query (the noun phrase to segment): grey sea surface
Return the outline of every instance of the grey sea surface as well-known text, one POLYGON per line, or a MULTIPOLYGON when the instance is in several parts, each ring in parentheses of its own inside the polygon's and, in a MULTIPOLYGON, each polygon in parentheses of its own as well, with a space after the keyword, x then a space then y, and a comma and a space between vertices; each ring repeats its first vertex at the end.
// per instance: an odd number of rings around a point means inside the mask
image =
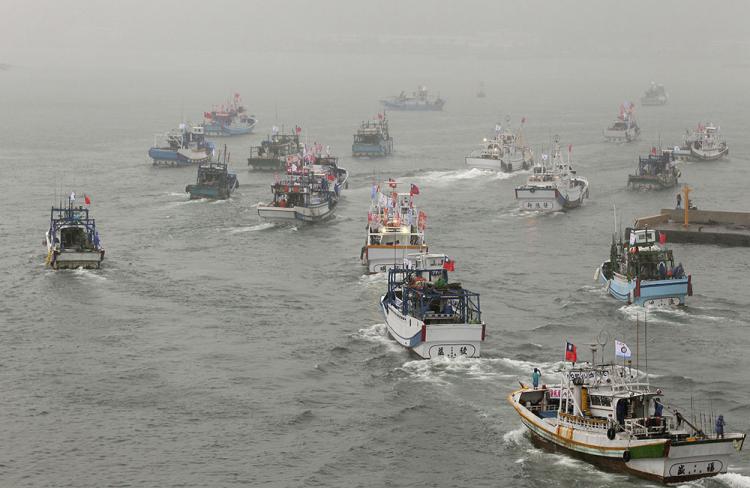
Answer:
MULTIPOLYGON (((671 146, 700 121, 717 123, 730 145, 730 159, 712 163, 681 163, 682 181, 691 185, 696 206, 707 209, 750 210, 750 100, 747 96, 748 66, 716 66, 722 78, 700 77, 656 63, 600 61, 594 71, 586 59, 482 61, 475 59, 428 59, 415 65, 405 57, 340 55, 322 59, 291 52, 284 61, 258 53, 249 64, 222 64, 210 70, 184 63, 171 70, 16 67, 0 74, 0 209, 0 392, 0 485, 93 487, 320 486, 362 487, 641 486, 649 483, 627 475, 602 471, 582 461, 534 448, 506 396, 538 366, 546 383, 556 380, 566 339, 588 360, 588 346, 602 330, 635 348, 635 325, 641 309, 612 300, 592 278, 594 270, 609 254, 615 206, 623 224, 674 205, 675 193, 626 191, 627 175, 652 145, 671 146), (428 215, 428 246, 456 260, 455 279, 480 294, 488 335, 480 359, 420 361, 388 339, 378 305, 386 278, 367 274, 359 261, 372 181, 391 177, 420 186, 419 205, 428 215), (247 172, 246 154, 274 125, 303 126, 305 140, 331 146, 351 175, 333 221, 299 228, 261 223, 254 206, 269 199, 273 174, 247 172), (590 199, 578 210, 550 215, 519 213, 512 191, 528 174, 499 175, 466 168, 463 158, 508 115, 515 126, 526 116, 526 136, 539 156, 557 133, 564 145, 573 144, 573 167, 591 182, 590 199), (228 146, 241 186, 228 202, 189 201, 183 189, 196 178, 196 168, 154 169, 146 157, 154 135, 199 115, 237 90, 260 121, 256 134, 217 141, 228 146), (88 194, 107 254, 101 271, 54 271, 44 268, 43 238, 51 205, 72 191, 88 194), (385 161, 350 158, 351 137, 359 122, 379 112, 378 99, 422 84, 448 100, 443 113, 388 113, 396 154, 385 161), (624 100, 637 101, 652 78, 666 84, 672 100, 664 107, 637 107, 642 139, 634 144, 605 144, 602 134, 624 100), (367 63, 396 64, 377 77, 368 76, 367 63), (487 99, 474 97, 479 79, 484 80, 487 99)), ((672 244, 673 252, 693 277, 694 292, 686 307, 648 313, 648 370, 671 404, 723 413, 731 430, 750 431, 750 302, 748 249, 672 244)), ((750 485, 750 456, 746 450, 732 459, 730 473, 689 486, 730 487, 750 485)))

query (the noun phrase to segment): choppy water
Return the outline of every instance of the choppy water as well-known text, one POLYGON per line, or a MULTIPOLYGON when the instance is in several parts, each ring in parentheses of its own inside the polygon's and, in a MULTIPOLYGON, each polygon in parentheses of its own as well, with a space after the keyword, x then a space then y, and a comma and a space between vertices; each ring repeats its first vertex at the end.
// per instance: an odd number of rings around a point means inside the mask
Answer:
MULTIPOLYGON (((586 62, 539 63, 550 72, 524 80, 524 62, 497 64, 466 80, 477 60, 454 61, 457 70, 446 73, 441 60, 424 62, 373 80, 354 57, 345 66, 302 59, 261 76, 249 69, 224 66, 221 78, 186 67, 174 74, 160 69, 109 72, 20 68, 0 74, 1 255, 0 350, 1 405, 0 486, 520 486, 629 486, 645 484, 629 476, 603 472, 571 458, 535 449, 505 398, 538 365, 550 382, 567 338, 584 354, 601 329, 632 344, 637 310, 609 299, 591 279, 595 266, 608 256, 614 203, 626 222, 673 204, 674 193, 629 193, 624 187, 635 158, 659 138, 669 145, 700 120, 719 123, 731 147, 731 160, 709 164, 686 163, 681 169, 699 207, 748 210, 750 106, 745 89, 746 67, 728 73, 718 101, 712 80, 697 80, 656 65, 647 74, 628 63, 592 72, 586 62), (372 175, 413 181, 421 188, 420 205, 428 214, 429 246, 456 258, 456 278, 480 294, 489 332, 481 360, 419 361, 386 339, 377 303, 385 278, 366 276, 358 261, 372 175), (248 147, 268 131, 277 114, 289 126, 299 122, 313 140, 331 144, 351 173, 351 182, 331 223, 299 229, 260 223, 254 205, 268 198, 272 175, 247 173, 244 160, 248 147), (494 175, 464 168, 463 156, 507 114, 528 117, 527 136, 537 151, 556 133, 574 146, 575 168, 591 181, 591 198, 583 208, 561 215, 527 215, 517 212, 512 190, 525 175, 494 175), (195 178, 195 169, 153 169, 145 157, 154 133, 178 123, 181 112, 193 117, 237 89, 261 121, 259 134, 227 141, 242 186, 229 202, 187 201, 182 189, 195 178), (72 189, 90 194, 107 255, 101 271, 53 272, 45 268, 41 241, 54 197, 72 189), (389 116, 397 154, 386 161, 352 160, 347 152, 358 121, 377 113, 377 99, 426 80, 448 100, 444 113, 393 113, 389 116), (665 83, 673 98, 668 106, 638 110, 644 140, 634 145, 604 144, 600 133, 625 97, 636 99, 652 77, 665 83), (341 73, 335 84, 292 76, 313 67, 341 73), (485 80, 488 99, 473 98, 478 76, 485 80)), ((693 276, 695 293, 684 310, 653 312, 649 317, 649 370, 671 398, 682 405, 712 397, 714 410, 724 414, 731 429, 750 430, 748 249, 673 245, 674 252, 693 276)), ((690 486, 750 486, 750 458, 746 451, 732 460, 731 473, 690 486)))

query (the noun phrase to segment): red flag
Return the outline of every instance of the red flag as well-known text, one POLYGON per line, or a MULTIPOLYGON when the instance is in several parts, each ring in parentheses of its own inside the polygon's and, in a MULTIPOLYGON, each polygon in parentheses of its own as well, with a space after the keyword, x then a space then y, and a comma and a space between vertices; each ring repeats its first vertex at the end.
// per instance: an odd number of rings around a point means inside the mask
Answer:
POLYGON ((90 205, 91 204, 91 200, 89 196, 86 194, 84 194, 84 200, 86 205, 90 205))
POLYGON ((443 265, 443 269, 447 271, 451 271, 451 272, 455 271, 455 261, 448 259, 446 259, 443 265))
POLYGON ((327 178, 330 181, 334 181, 336 179, 334 175, 333 174, 329 174, 328 173, 327 178))
POLYGON ((302 130, 301 127, 297 126, 296 128, 295 126, 295 130, 296 134, 300 134, 302 130))
POLYGON ((410 196, 419 195, 420 192, 418 186, 414 184, 411 184, 410 195, 410 196))
POLYGON ((659 232, 659 241, 660 245, 665 245, 667 240, 667 236, 665 233, 661 232, 659 232))
POLYGON ((573 363, 577 362, 577 355, 576 346, 570 342, 566 342, 565 360, 573 363))
POLYGON ((211 113, 209 112, 204 112, 204 118, 209 119, 211 119, 211 113))

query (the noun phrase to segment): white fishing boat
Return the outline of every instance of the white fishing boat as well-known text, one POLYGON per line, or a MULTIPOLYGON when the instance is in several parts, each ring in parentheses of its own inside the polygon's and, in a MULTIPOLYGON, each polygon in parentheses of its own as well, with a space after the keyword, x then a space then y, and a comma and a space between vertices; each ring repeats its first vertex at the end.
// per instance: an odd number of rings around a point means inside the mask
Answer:
POLYGON ((388 289, 381 299, 381 308, 385 318, 388 333, 394 340, 424 359, 443 357, 479 357, 481 344, 485 338, 485 325, 481 317, 479 294, 464 289, 460 283, 450 282, 448 272, 454 270, 454 262, 443 254, 419 254, 411 256, 400 266, 390 268, 388 272, 388 289))
POLYGON ((649 87, 645 92, 641 100, 641 104, 644 106, 665 105, 668 101, 668 94, 663 84, 658 84, 652 81, 649 87))
POLYGON ((580 206, 589 193, 589 184, 586 179, 578 176, 571 166, 570 157, 572 146, 568 146, 568 158, 565 162, 561 155, 559 138, 555 135, 554 144, 554 152, 550 162, 546 154, 542 156, 542 162, 534 167, 525 184, 515 188, 515 196, 521 210, 543 212, 551 212, 570 209, 580 206))
POLYGON ((619 115, 613 124, 604 130, 603 134, 606 140, 612 142, 631 142, 637 140, 640 134, 640 129, 636 121, 634 113, 635 107, 632 102, 624 102, 620 107, 619 115))
POLYGON ((465 159, 466 165, 473 168, 506 172, 512 172, 518 170, 527 170, 534 164, 533 152, 524 140, 522 127, 525 122, 525 116, 521 121, 521 127, 515 132, 510 126, 510 118, 506 119, 505 130, 501 124, 496 125, 494 137, 483 139, 481 148, 471 152, 465 159))
POLYGON ((727 144, 719 132, 719 128, 710 123, 706 125, 699 125, 698 129, 689 144, 689 148, 691 155, 691 159, 697 161, 712 161, 720 159, 728 155, 729 151, 727 144))
POLYGON ((368 215, 365 244, 362 248, 360 258, 363 265, 367 266, 370 273, 385 272, 391 267, 402 264, 409 255, 428 251, 424 233, 426 226, 426 214, 414 206, 415 196, 419 194, 419 188, 413 184, 408 186, 409 191, 404 191, 403 184, 392 179, 378 185, 373 184, 371 191, 371 203, 368 215))
MULTIPOLYGON (((525 386, 509 395, 508 399, 529 431, 535 444, 557 451, 566 452, 605 468, 628 472, 637 476, 663 483, 681 483, 727 472, 731 455, 742 449, 746 435, 742 433, 723 433, 724 420, 716 421, 712 413, 704 413, 696 418, 710 420, 713 425, 721 424, 721 432, 708 432, 704 422, 692 422, 674 406, 663 399, 664 391, 652 387, 647 380, 639 379, 637 371, 623 365, 586 363, 576 366, 576 347, 567 342, 566 358, 574 363, 564 366, 561 383, 552 385, 525 386)), ((630 349, 626 344, 616 341, 621 356, 630 355, 630 349)))

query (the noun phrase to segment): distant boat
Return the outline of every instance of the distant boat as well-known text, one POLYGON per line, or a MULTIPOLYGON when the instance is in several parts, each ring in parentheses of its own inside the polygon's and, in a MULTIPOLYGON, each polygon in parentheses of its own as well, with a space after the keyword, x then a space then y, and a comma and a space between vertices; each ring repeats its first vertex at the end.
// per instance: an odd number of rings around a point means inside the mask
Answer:
POLYGON ((429 96, 426 86, 422 85, 412 95, 408 96, 402 91, 400 95, 380 100, 385 107, 393 110, 412 111, 442 111, 445 101, 439 97, 433 98, 429 96))
POLYGON ((223 152, 223 160, 221 157, 215 162, 209 161, 202 163, 198 166, 197 176, 195 184, 187 185, 185 191, 190 194, 190 199, 214 199, 219 200, 228 199, 232 193, 240 186, 236 174, 228 169, 228 159, 226 145, 223 152))
POLYGON ((664 105, 668 102, 668 95, 665 89, 664 85, 651 82, 651 84, 645 92, 643 97, 641 97, 641 103, 643 106, 664 105))
POLYGON ((251 133, 257 123, 257 119, 252 115, 248 115, 246 109, 242 103, 241 98, 239 93, 235 93, 233 97, 225 104, 208 112, 204 112, 204 121, 203 125, 206 136, 231 136, 247 134, 251 133))
POLYGON ((480 82, 478 91, 477 92, 477 98, 485 98, 486 96, 486 94, 484 88, 484 83, 482 82, 480 82))
POLYGON ((589 193, 589 184, 587 180, 577 175, 572 168, 570 160, 571 146, 568 147, 568 158, 565 162, 561 155, 559 138, 555 135, 555 146, 551 161, 547 161, 547 155, 543 155, 541 163, 534 166, 532 174, 528 178, 525 184, 515 188, 515 197, 522 211, 551 212, 572 209, 580 206, 589 193))
POLYGON ((250 154, 247 160, 250 169, 260 171, 284 171, 289 157, 301 155, 302 149, 299 138, 300 128, 296 126, 293 132, 287 133, 275 131, 258 145, 250 148, 250 154))
POLYGON ((607 141, 612 142, 632 142, 638 139, 641 131, 636 121, 634 113, 636 107, 630 102, 624 102, 620 107, 619 115, 613 124, 604 131, 604 136, 607 141))
POLYGON ((632 189, 641 190, 659 190, 673 187, 677 185, 680 174, 674 163, 674 156, 672 151, 663 151, 654 147, 649 155, 645 157, 639 157, 637 172, 628 176, 628 187, 632 189))
POLYGON ((485 339, 485 323, 482 321, 479 294, 463 288, 460 283, 450 281, 449 274, 454 268, 454 262, 443 254, 416 254, 411 256, 399 266, 391 267, 388 271, 388 290, 381 298, 381 307, 386 323, 388 334, 398 343, 424 359, 465 357, 470 358, 480 357, 481 344, 485 339))
POLYGON ((67 206, 53 206, 51 210, 49 228, 46 233, 44 244, 47 248, 46 264, 54 269, 99 269, 105 253, 102 246, 96 226, 95 219, 90 217, 88 205, 90 201, 90 197, 83 195, 87 206, 75 205, 76 195, 74 191, 68 198, 67 206))
POLYGON ((377 119, 373 121, 363 121, 353 138, 352 151, 354 157, 382 157, 390 155, 393 150, 393 138, 390 136, 388 123, 385 112, 377 114, 377 119))
POLYGON ((510 172, 529 169, 534 163, 533 150, 526 144, 523 134, 522 128, 525 121, 525 116, 521 121, 521 127, 515 131, 510 127, 510 118, 506 117, 505 128, 498 123, 495 128, 495 136, 491 138, 484 138, 481 149, 473 150, 465 159, 465 163, 468 167, 497 171, 510 172))
POLYGON ((727 144, 721 135, 719 128, 710 123, 706 125, 699 123, 697 127, 692 133, 686 131, 682 146, 675 147, 673 153, 676 159, 700 162, 720 160, 729 154, 729 149, 727 144))
POLYGON ((179 128, 164 134, 158 134, 155 138, 154 145, 149 149, 148 153, 153 162, 153 166, 182 166, 203 163, 211 160, 214 154, 215 146, 213 142, 205 140, 204 127, 181 123, 179 128))

